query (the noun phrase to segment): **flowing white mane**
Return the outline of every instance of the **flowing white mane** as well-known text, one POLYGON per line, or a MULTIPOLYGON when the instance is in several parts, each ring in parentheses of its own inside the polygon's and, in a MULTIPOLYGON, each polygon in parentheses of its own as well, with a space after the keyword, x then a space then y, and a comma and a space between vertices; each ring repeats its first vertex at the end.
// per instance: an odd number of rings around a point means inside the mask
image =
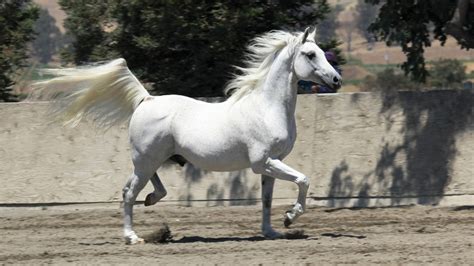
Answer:
POLYGON ((242 74, 235 74, 233 79, 228 83, 224 91, 227 95, 232 94, 231 99, 238 100, 255 89, 264 81, 277 54, 285 47, 289 45, 297 46, 299 33, 291 33, 283 31, 271 31, 253 39, 247 47, 246 61, 244 61, 245 67, 235 67, 242 74))

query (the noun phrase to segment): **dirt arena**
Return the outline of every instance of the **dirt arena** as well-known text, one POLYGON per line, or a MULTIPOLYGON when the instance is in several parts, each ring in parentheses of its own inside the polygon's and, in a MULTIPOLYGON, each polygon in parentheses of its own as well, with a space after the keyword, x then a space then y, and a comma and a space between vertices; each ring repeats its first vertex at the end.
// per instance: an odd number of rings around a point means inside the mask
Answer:
MULTIPOLYGON (((402 264, 474 264, 474 210, 473 206, 455 207, 438 207, 416 206, 392 208, 350 209, 333 209, 317 207, 310 207, 305 215, 294 225, 293 229, 304 229, 305 235, 298 239, 266 240, 259 235, 260 217, 260 206, 230 207, 182 207, 157 205, 147 208, 139 206, 136 210, 135 229, 139 235, 149 237, 167 222, 172 232, 173 239, 167 244, 148 243, 132 246, 125 245, 121 237, 122 218, 118 204, 102 205, 76 205, 49 207, 6 207, 0 208, 0 264, 120 264, 142 264, 147 263, 157 265, 188 264, 238 264, 242 265, 301 264, 337 264, 341 263, 402 264)), ((276 229, 284 231, 281 217, 286 207, 280 206, 274 208, 272 219, 276 229)))

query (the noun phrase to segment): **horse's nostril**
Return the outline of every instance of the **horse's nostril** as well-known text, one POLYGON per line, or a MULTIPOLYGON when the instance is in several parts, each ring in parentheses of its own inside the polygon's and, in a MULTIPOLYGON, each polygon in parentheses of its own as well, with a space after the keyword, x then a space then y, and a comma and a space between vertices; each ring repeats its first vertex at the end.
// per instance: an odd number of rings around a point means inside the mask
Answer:
POLYGON ((335 83, 339 82, 339 79, 336 77, 334 77, 333 80, 335 83))

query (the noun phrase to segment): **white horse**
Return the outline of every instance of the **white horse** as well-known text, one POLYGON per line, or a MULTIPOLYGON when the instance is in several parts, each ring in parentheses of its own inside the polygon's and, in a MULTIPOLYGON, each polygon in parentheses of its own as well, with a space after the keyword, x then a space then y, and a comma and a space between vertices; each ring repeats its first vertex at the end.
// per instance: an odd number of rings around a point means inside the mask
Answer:
POLYGON ((315 42, 315 30, 310 32, 309 28, 303 33, 290 33, 282 31, 272 31, 254 39, 248 47, 246 67, 238 69, 243 73, 236 75, 226 88, 226 92, 235 91, 229 99, 220 103, 208 103, 177 95, 151 96, 127 67, 124 59, 118 59, 104 65, 85 68, 54 69, 45 71, 58 77, 35 84, 41 96, 47 94, 56 100, 55 114, 63 118, 66 124, 75 125, 85 117, 93 121, 99 126, 106 128, 130 120, 129 132, 134 170, 123 190, 124 210, 124 236, 127 244, 134 244, 143 242, 132 229, 133 206, 138 194, 150 179, 155 190, 146 197, 145 205, 153 205, 168 194, 156 172, 163 163, 171 158, 176 161, 188 162, 202 169, 213 171, 231 171, 250 168, 257 174, 261 174, 263 210, 261 230, 265 237, 272 239, 282 236, 272 228, 270 219, 273 189, 275 178, 293 182, 298 185, 299 191, 296 203, 285 215, 285 226, 291 225, 304 211, 306 196, 309 185, 308 177, 281 162, 292 150, 296 138, 295 113, 298 80, 307 80, 333 87, 341 86, 341 77, 327 61, 323 52, 315 42))

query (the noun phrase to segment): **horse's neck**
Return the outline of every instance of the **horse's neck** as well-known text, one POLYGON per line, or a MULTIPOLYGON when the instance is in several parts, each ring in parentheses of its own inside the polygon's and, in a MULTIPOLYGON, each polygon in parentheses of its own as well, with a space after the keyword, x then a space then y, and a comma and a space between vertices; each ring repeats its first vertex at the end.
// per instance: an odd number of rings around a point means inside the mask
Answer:
POLYGON ((269 72, 259 94, 258 94, 262 101, 263 102, 271 106, 277 110, 285 114, 287 118, 293 119, 295 111, 296 104, 297 79, 292 70, 292 55, 289 51, 288 46, 279 53, 271 67, 269 72))

